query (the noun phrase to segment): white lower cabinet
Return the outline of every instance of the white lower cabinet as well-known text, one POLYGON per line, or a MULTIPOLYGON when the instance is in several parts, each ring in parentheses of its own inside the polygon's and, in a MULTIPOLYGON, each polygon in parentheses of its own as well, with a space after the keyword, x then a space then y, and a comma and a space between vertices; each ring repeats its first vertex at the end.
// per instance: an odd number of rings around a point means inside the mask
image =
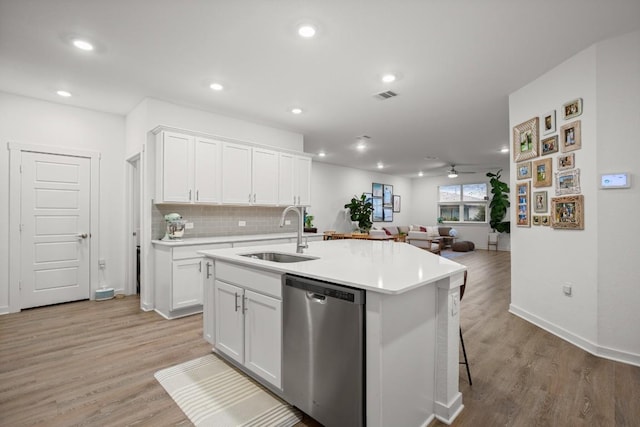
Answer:
POLYGON ((281 277, 275 274, 215 261, 216 278, 214 286, 215 349, 232 359, 256 375, 279 389, 281 388, 282 307, 281 292, 281 277), (257 292, 264 284, 265 292, 257 292))
POLYGON ((204 281, 213 276, 211 260, 206 260, 197 252, 201 250, 224 248, 229 248, 232 244, 213 244, 211 245, 199 245, 176 247, 154 245, 155 269, 154 275, 155 297, 155 311, 167 319, 171 319, 202 312, 204 299, 204 281))
POLYGON ((170 304, 171 310, 175 310, 196 305, 202 305, 203 301, 202 270, 203 258, 194 258, 178 261, 173 261, 170 304))

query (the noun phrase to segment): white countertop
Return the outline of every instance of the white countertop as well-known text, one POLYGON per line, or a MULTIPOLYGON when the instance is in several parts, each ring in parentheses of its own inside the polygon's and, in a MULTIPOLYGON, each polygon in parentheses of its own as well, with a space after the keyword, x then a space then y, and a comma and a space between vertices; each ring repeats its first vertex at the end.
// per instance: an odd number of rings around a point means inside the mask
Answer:
POLYGON ((200 251, 203 255, 211 258, 282 273, 289 273, 387 294, 398 294, 424 285, 466 270, 465 266, 406 243, 369 240, 347 239, 310 242, 304 254, 318 259, 293 263, 279 263, 240 256, 244 254, 263 252, 275 252, 295 254, 296 243, 200 251))
MULTIPOLYGON (((288 233, 278 233, 254 235, 239 235, 219 236, 195 238, 187 238, 180 240, 152 240, 153 245, 177 247, 178 246, 184 246, 208 244, 224 243, 235 242, 254 241, 278 239, 293 238, 297 238, 297 233, 293 232, 288 233)), ((317 233, 304 233, 304 236, 317 236, 317 233)))

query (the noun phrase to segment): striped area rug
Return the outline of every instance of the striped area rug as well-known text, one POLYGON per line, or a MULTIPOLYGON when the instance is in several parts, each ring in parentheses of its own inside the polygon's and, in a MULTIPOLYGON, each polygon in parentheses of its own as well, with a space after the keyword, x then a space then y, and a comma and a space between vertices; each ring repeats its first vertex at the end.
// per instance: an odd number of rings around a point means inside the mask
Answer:
POLYGON ((155 373, 155 377, 193 423, 197 426, 233 427, 238 426, 256 427, 261 426, 274 426, 287 427, 295 425, 302 419, 302 413, 271 394, 265 389, 231 367, 215 355, 211 354, 179 365, 161 370, 155 373))

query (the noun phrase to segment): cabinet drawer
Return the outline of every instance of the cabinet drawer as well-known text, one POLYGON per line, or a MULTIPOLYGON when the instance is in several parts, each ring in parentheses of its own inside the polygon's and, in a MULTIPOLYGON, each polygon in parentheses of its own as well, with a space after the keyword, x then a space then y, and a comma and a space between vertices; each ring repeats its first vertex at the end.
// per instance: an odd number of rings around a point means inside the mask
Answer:
POLYGON ((197 251, 219 249, 230 248, 232 247, 231 243, 220 243, 218 244, 205 244, 201 245, 181 246, 173 248, 173 260, 177 260, 202 257, 202 255, 198 254, 197 251))
POLYGON ((215 274, 216 280, 220 280, 228 283, 235 284, 262 294, 271 296, 280 299, 282 298, 282 278, 281 274, 254 269, 244 266, 223 262, 215 260, 215 274))

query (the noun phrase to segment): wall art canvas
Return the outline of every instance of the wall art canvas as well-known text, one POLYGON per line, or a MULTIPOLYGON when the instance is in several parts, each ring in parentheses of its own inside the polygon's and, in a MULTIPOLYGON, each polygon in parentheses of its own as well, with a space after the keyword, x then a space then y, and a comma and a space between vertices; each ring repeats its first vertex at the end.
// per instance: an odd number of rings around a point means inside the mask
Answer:
POLYGON ((544 115, 542 118, 542 131, 543 135, 550 134, 556 131, 556 110, 552 110, 544 115))
POLYGON ((571 154, 562 155, 558 156, 558 164, 557 166, 558 170, 562 170, 571 169, 575 167, 575 153, 569 153, 571 154))
POLYGON ((558 152, 558 137, 559 136, 555 135, 548 138, 543 139, 541 142, 541 155, 545 155, 550 154, 557 152, 558 152))
POLYGON ((556 195, 573 194, 579 194, 581 190, 580 185, 580 169, 573 169, 564 171, 556 172, 556 180, 555 184, 556 190, 556 195))
POLYGON ((528 162, 522 162, 517 164, 517 178, 518 180, 531 178, 532 175, 531 170, 532 162, 530 161, 526 161, 528 162))
POLYGON ((517 225, 519 227, 530 227, 530 204, 529 200, 530 194, 529 181, 525 182, 516 184, 517 225))
POLYGON ((537 191, 533 193, 534 207, 534 212, 539 213, 546 213, 548 209, 547 191, 537 191))
POLYGON ((563 104, 563 116, 564 120, 566 120, 582 115, 582 98, 577 99, 573 100, 563 104))
POLYGON ((546 187, 552 185, 552 158, 545 158, 533 162, 532 172, 533 174, 533 187, 546 187))
POLYGON ((580 230, 584 229, 584 199, 582 195, 575 195, 573 196, 565 196, 552 198, 551 207, 551 226, 555 229, 561 229, 580 230))

